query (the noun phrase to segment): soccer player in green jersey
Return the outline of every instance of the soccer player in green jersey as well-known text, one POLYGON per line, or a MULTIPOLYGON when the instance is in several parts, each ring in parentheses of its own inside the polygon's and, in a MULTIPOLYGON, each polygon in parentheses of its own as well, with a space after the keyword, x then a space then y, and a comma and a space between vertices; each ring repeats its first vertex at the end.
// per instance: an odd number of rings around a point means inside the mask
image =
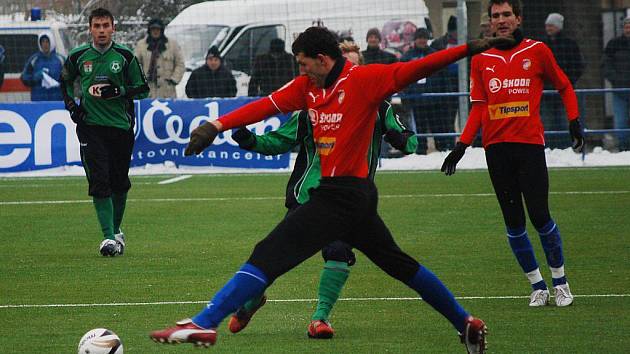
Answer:
MULTIPOLYGON (((281 154, 290 151, 298 145, 300 150, 287 186, 285 205, 289 213, 308 201, 310 191, 318 186, 321 175, 318 155, 313 137, 313 127, 307 111, 295 111, 289 119, 276 130, 257 136, 242 127, 232 136, 241 148, 267 155, 281 154)), ((310 338, 324 339, 333 338, 334 331, 329 321, 329 315, 341 292, 349 276, 350 268, 356 261, 352 247, 345 242, 337 240, 324 247, 322 253, 325 263, 320 276, 317 307, 311 318, 307 333, 310 338)), ((384 102, 379 108, 371 144, 368 154, 369 178, 373 180, 381 150, 382 136, 396 148, 407 154, 415 152, 418 143, 415 135, 400 122, 390 103, 384 102)), ((266 296, 262 295, 249 301, 231 317, 228 326, 231 332, 238 333, 246 327, 254 314, 266 302, 266 296)), ((343 42, 340 47, 344 56, 351 62, 357 65, 363 64, 359 46, 349 42, 343 42)))
POLYGON ((105 239, 100 243, 100 253, 104 256, 122 255, 125 247, 125 239, 120 227, 125 209, 128 190, 131 186, 128 174, 134 140, 134 98, 140 99, 147 97, 149 90, 146 79, 138 62, 129 48, 113 42, 112 37, 115 29, 113 16, 107 9, 97 8, 89 14, 89 28, 92 42, 73 49, 69 54, 64 65, 61 80, 65 106, 73 120, 77 125, 76 130, 80 145, 81 158, 89 186, 88 194, 92 197, 98 219, 105 239), (78 79, 82 99, 78 105, 74 98, 74 82, 78 79))

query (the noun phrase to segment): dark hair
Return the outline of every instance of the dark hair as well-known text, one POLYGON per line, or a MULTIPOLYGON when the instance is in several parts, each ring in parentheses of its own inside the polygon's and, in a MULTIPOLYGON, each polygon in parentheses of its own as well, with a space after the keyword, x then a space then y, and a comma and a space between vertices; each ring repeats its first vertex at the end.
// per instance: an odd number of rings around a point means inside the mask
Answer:
POLYGON ((114 24, 114 18, 112 14, 109 10, 102 8, 97 8, 93 10, 92 10, 89 16, 89 24, 91 27, 92 21, 92 19, 95 18, 108 17, 111 21, 112 27, 114 24))
POLYGON ((294 55, 298 55, 298 53, 303 53, 306 57, 315 58, 320 54, 326 55, 335 60, 341 58, 342 55, 335 35, 327 29, 322 27, 309 27, 299 35, 292 45, 292 51, 294 55))
POLYGON ((488 11, 488 15, 491 19, 492 16, 491 11, 491 7, 494 5, 500 5, 504 3, 506 3, 512 7, 512 12, 513 12, 515 16, 521 16, 522 9, 522 5, 520 0, 490 0, 488 4, 487 13, 488 11))

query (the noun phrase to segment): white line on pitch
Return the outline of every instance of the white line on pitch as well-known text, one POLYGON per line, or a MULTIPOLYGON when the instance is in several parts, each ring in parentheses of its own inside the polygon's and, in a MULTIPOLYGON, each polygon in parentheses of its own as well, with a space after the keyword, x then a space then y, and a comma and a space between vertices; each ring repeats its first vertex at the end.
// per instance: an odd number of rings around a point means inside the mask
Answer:
POLYGON ((179 176, 165 180, 159 182, 157 183, 162 185, 165 184, 169 184, 178 182, 189 178, 193 176, 191 175, 181 175, 179 176))
MULTIPOLYGON (((95 307, 118 306, 142 306, 165 305, 198 304, 204 304, 209 301, 171 301, 149 302, 135 302, 113 303, 95 303, 73 304, 18 304, 0 305, 0 309, 17 308, 46 308, 69 307, 95 307)), ((346 301, 350 302, 359 301, 417 301, 422 299, 415 297, 367 297, 365 298, 340 298, 339 301, 346 301)), ((519 299, 526 299, 530 296, 515 296, 471 296, 455 297, 459 300, 486 300, 519 299)), ((623 297, 630 297, 630 294, 587 294, 583 295, 574 295, 575 297, 586 298, 600 298, 623 297)), ((315 302, 319 299, 311 298, 313 299, 268 299, 267 302, 276 302, 280 303, 295 302, 315 302)))
MULTIPOLYGON (((131 198, 126 201, 131 202, 171 202, 194 201, 237 201, 252 200, 256 201, 269 200, 281 200, 285 197, 277 197, 269 196, 267 197, 218 197, 196 198, 155 198, 137 199, 131 198)), ((411 198, 434 197, 486 197, 495 196, 495 193, 445 193, 443 194, 417 194, 395 195, 380 195, 382 199, 393 198, 411 198)), ((92 203, 92 200, 76 199, 78 200, 52 200, 30 201, 0 201, 0 205, 25 205, 48 204, 64 204, 87 203, 92 203)), ((596 195, 619 194, 629 194, 630 190, 618 190, 616 191, 576 191, 550 192, 550 194, 557 195, 596 195)))

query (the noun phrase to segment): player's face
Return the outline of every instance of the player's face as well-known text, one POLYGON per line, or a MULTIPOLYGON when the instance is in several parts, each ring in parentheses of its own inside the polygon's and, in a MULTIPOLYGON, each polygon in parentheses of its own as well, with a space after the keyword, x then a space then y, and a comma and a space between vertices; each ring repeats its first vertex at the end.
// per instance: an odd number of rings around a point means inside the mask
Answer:
POLYGON ((112 40, 112 36, 114 32, 114 25, 109 17, 94 17, 90 25, 90 33, 93 39, 94 44, 101 47, 105 47, 109 45, 112 40))
POLYGON ((628 24, 625 24, 623 28, 623 32, 624 36, 629 37, 630 37, 630 23, 626 23, 628 24))
POLYGON ((324 87, 326 77, 328 73, 325 66, 324 56, 320 53, 317 58, 313 58, 305 56, 304 53, 301 52, 296 55, 296 59, 298 64, 300 68, 300 72, 302 72, 309 77, 310 81, 317 87, 324 87))
POLYGON ((345 52, 347 53, 343 53, 343 56, 354 65, 360 65, 359 60, 359 54, 356 52, 345 52))
POLYGON ((521 22, 521 17, 514 14, 512 10, 512 6, 507 3, 500 4, 493 4, 491 8, 490 21, 492 32, 501 37, 510 35, 520 26, 521 22))

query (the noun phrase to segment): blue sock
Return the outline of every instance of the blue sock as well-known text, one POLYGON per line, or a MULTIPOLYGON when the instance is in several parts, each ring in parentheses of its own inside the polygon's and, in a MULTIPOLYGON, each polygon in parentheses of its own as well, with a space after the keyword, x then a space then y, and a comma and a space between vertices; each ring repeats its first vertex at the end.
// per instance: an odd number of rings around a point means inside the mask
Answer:
POLYGON ((417 292, 422 298, 426 302, 450 321, 455 328, 461 333, 465 331, 465 321, 469 315, 456 300, 453 295, 439 279, 429 270, 421 265, 418 271, 411 280, 409 280, 406 284, 417 292))
POLYGON ((523 272, 528 273, 539 267, 525 227, 514 229, 507 228, 507 233, 509 244, 517 260, 523 271, 523 272))
POLYGON ((258 268, 246 262, 226 284, 214 297, 208 304, 206 308, 196 315, 192 320, 194 323, 203 328, 216 328, 224 318, 235 311, 243 305, 251 298, 257 295, 262 294, 267 286, 268 282, 266 275, 258 268))
POLYGON ((554 221, 550 218, 549 222, 542 227, 538 229, 543 249, 546 256, 548 265, 553 268, 558 268, 564 265, 562 242, 559 230, 554 221))

